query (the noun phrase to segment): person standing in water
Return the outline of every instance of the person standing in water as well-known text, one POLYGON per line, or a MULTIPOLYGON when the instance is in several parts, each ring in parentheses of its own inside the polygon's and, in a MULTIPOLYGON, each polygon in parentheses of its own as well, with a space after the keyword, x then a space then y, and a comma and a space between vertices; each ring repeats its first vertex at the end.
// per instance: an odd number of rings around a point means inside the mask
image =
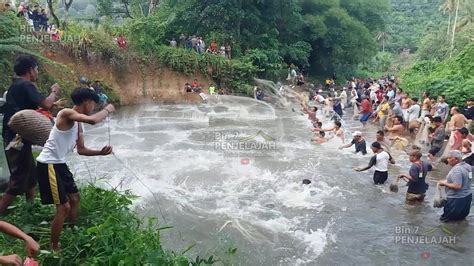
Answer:
POLYGON ((407 174, 401 174, 397 177, 407 182, 408 188, 406 196, 406 201, 408 204, 412 204, 423 201, 425 197, 425 193, 428 189, 428 185, 425 180, 427 175, 427 172, 432 170, 432 166, 428 163, 421 160, 422 155, 420 151, 414 151, 409 154, 409 159, 412 164, 407 174))
POLYGON ((445 186, 447 194, 447 201, 444 206, 444 210, 440 220, 444 222, 458 221, 463 220, 469 215, 472 201, 471 180, 469 176, 472 170, 470 165, 462 161, 462 153, 457 150, 453 150, 448 153, 447 160, 448 164, 453 167, 449 172, 446 179, 438 182, 439 186, 445 186))
POLYGON ((359 172, 367 170, 373 167, 376 169, 373 176, 373 180, 375 185, 384 184, 388 177, 388 163, 396 164, 394 160, 389 153, 384 150, 378 142, 374 142, 371 146, 372 151, 376 154, 370 159, 368 166, 364 167, 357 167, 353 169, 359 172))
POLYGON ((317 131, 333 131, 335 136, 339 137, 342 141, 344 144, 344 129, 342 127, 342 123, 339 121, 335 121, 333 127, 325 129, 320 129, 317 131))
POLYGON ((353 145, 355 145, 355 151, 356 153, 361 152, 363 156, 364 155, 367 154, 366 147, 366 142, 364 138, 362 137, 362 133, 359 131, 357 131, 353 133, 353 140, 349 143, 338 148, 341 149, 342 149, 350 147, 353 145))

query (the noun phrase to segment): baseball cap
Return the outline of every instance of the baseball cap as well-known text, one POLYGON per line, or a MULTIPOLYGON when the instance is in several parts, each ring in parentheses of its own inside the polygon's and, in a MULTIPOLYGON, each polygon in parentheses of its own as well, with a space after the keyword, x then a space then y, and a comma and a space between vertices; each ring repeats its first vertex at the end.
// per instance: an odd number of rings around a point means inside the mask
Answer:
POLYGON ((360 136, 363 134, 359 131, 355 131, 352 135, 353 137, 360 136))

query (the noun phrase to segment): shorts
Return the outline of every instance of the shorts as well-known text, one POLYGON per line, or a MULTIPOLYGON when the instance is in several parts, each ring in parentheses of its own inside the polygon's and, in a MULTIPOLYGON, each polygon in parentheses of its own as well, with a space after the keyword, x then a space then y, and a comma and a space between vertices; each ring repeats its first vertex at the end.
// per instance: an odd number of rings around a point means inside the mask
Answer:
POLYGON ((367 113, 369 114, 365 114, 360 117, 360 122, 361 122, 363 123, 368 121, 371 115, 371 113, 367 113))
POLYGON ((375 185, 382 184, 386 183, 385 182, 388 178, 388 171, 384 171, 384 172, 375 170, 377 171, 374 172, 373 179, 375 185))
MULTIPOLYGON (((10 179, 8 183, 8 186, 5 192, 11 195, 15 195, 15 196, 23 194, 36 186, 36 167, 34 159, 32 153, 31 144, 24 144, 20 151, 13 148, 8 149, 10 150, 5 150, 5 153, 10 172, 10 179)), ((5 144, 6 147, 8 144, 5 144)))
POLYGON ((421 202, 424 201, 425 195, 424 193, 422 194, 408 193, 407 191, 406 198, 406 202, 411 203, 421 202))
POLYGON ((436 154, 438 154, 441 149, 441 147, 432 147, 429 151, 428 153, 432 155, 432 156, 436 156, 436 154))
POLYGON ((38 172, 38 181, 41 199, 42 204, 55 204, 57 205, 67 203, 69 194, 78 193, 77 187, 74 181, 72 173, 69 170, 67 164, 46 164, 38 162, 37 168, 38 172))

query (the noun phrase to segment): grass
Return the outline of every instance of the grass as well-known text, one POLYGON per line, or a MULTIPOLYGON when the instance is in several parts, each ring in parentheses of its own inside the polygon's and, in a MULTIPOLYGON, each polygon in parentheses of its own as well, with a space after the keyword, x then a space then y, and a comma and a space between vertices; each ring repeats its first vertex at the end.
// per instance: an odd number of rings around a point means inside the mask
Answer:
MULTIPOLYGON (((181 265, 185 266, 192 265, 212 264, 218 261, 213 256, 203 259, 198 257, 193 261, 184 255, 191 248, 179 253, 163 250, 160 239, 160 231, 172 228, 168 227, 159 228, 156 219, 151 218, 143 220, 131 209, 132 200, 136 197, 127 192, 123 193, 99 188, 92 185, 88 185, 80 189, 81 195, 81 203, 78 222, 73 226, 65 226, 61 236, 62 251, 59 253, 49 252, 50 224, 54 215, 55 209, 52 205, 42 205, 37 198, 34 203, 28 203, 23 199, 19 199, 15 205, 11 206, 9 213, 3 220, 12 223, 34 238, 40 243, 41 251, 36 259, 43 265, 181 265)), ((8 254, 15 253, 25 258, 24 244, 19 240, 0 234, 0 254, 8 254)))

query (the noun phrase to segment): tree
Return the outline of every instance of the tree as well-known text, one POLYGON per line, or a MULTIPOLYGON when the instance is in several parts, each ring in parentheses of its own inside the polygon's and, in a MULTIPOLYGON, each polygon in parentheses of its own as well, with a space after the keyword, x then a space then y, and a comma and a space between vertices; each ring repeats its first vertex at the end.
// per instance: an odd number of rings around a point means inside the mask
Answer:
POLYGON ((47 0, 48 7, 49 11, 55 22, 57 28, 61 27, 60 26, 60 24, 59 20, 54 11, 54 5, 53 1, 55 0, 47 0))
POLYGON ((149 8, 148 13, 149 15, 153 13, 156 7, 159 3, 159 0, 150 0, 149 3, 149 8))
POLYGON ((67 22, 69 14, 69 10, 73 2, 73 0, 62 0, 62 2, 64 9, 63 29, 67 29, 67 22))
POLYGON ((376 33, 376 38, 377 40, 382 42, 382 52, 385 52, 385 42, 387 41, 388 37, 388 36, 387 32, 383 31, 376 33))
POLYGON ((451 26, 451 16, 455 7, 455 1, 457 0, 445 0, 445 2, 440 6, 439 10, 445 13, 448 13, 448 20, 447 35, 449 35, 451 26))

